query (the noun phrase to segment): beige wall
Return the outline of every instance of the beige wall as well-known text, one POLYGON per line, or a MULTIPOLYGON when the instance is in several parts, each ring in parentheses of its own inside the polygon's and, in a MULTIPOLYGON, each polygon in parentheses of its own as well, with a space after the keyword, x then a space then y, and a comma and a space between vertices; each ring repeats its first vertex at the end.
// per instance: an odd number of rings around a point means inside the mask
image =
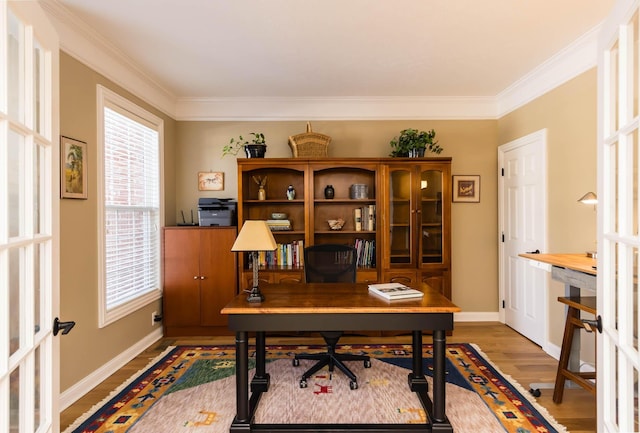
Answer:
MULTIPOLYGON (((576 202, 585 192, 596 191, 597 161, 596 140, 597 134, 597 83, 596 70, 592 69, 515 111, 501 118, 498 123, 498 143, 502 144, 547 127, 548 139, 548 243, 550 253, 573 253, 596 249, 596 215, 595 208, 576 202)), ((561 345, 565 313, 556 297, 564 295, 564 285, 550 279, 549 313, 550 342, 561 345)))
POLYGON ((60 134, 87 142, 88 162, 88 200, 63 199, 60 204, 60 275, 60 316, 62 320, 72 320, 76 322, 75 330, 61 338, 60 379, 61 391, 65 390, 150 334, 159 325, 151 326, 150 316, 153 311, 161 311, 161 303, 157 301, 102 329, 98 328, 98 300, 97 177, 97 118, 96 85, 101 84, 145 108, 165 120, 165 169, 167 205, 172 223, 175 212, 174 170, 173 166, 175 124, 173 120, 62 52, 60 58, 60 119, 60 134))
MULTIPOLYGON (((330 157, 385 157, 391 152, 389 141, 403 129, 411 127, 425 130, 434 128, 444 152, 438 156, 452 156, 452 174, 481 175, 481 200, 480 204, 456 203, 452 204, 452 252, 452 300, 467 312, 496 312, 498 303, 497 258, 497 150, 497 120, 456 120, 452 121, 432 120, 401 121, 312 121, 313 130, 333 137, 328 151, 330 157)), ((266 157, 288 157, 292 155, 288 143, 288 136, 306 131, 306 122, 178 122, 177 139, 179 150, 176 155, 176 211, 184 210, 187 216, 192 208, 196 213, 198 197, 237 197, 237 183, 236 160, 234 156, 221 157, 223 147, 231 138, 257 131, 265 134, 268 147, 266 157), (197 172, 210 170, 225 172, 225 190, 220 192, 199 192, 197 188, 197 172)))

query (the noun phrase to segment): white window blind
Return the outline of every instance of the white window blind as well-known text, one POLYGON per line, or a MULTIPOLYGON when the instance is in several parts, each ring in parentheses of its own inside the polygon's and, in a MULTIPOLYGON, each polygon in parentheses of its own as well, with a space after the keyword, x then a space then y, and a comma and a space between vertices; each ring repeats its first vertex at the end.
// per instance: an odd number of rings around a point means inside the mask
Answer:
POLYGON ((104 184, 104 275, 106 310, 110 310, 149 292, 159 289, 160 285, 160 148, 158 131, 151 128, 139 121, 136 116, 121 109, 114 109, 104 106, 104 184))

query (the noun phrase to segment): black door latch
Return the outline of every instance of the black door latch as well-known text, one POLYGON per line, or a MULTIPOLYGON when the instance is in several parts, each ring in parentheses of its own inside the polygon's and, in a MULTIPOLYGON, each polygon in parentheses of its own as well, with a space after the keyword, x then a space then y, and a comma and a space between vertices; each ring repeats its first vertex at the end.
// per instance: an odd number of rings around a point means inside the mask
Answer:
POLYGON ((70 321, 62 322, 56 317, 54 320, 53 329, 53 335, 56 336, 61 331, 62 331, 62 335, 65 335, 69 333, 75 325, 76 324, 74 321, 70 321))

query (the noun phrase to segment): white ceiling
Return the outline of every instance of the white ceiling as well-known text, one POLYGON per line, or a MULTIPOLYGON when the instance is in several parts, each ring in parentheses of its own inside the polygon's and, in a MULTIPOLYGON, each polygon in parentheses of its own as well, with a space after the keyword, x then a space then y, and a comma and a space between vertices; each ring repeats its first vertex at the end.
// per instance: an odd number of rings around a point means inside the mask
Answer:
POLYGON ((149 79, 174 98, 339 97, 494 97, 598 25, 610 11, 615 0, 193 0, 57 0, 74 16, 100 35, 100 39, 146 74, 149 79))

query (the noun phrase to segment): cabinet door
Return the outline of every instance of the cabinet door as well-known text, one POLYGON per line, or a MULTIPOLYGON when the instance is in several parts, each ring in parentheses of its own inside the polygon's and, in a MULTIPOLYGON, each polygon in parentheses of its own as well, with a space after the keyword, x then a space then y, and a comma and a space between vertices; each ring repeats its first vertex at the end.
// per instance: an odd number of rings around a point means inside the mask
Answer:
POLYGON ((227 228, 201 229, 200 240, 200 297, 199 301, 200 309, 200 326, 227 326, 227 316, 220 315, 220 310, 233 299, 237 290, 237 272, 236 253, 230 251, 236 237, 236 227, 227 228))
POLYGON ((195 326, 200 324, 200 290, 199 249, 200 229, 169 229, 164 231, 164 249, 163 253, 164 259, 163 319, 165 327, 174 326, 195 326))
POLYGON ((449 299, 451 299, 451 289, 449 283, 450 278, 448 270, 435 270, 431 271, 423 271, 421 274, 421 281, 427 284, 434 289, 449 299))
POLYGON ((389 244, 390 252, 389 263, 391 267, 417 267, 415 236, 416 207, 414 203, 414 195, 413 191, 414 177, 413 168, 409 166, 394 167, 389 168, 389 244))
POLYGON ((419 247, 420 255, 418 258, 420 265, 437 263, 439 264, 443 263, 443 253, 444 249, 443 236, 443 171, 436 169, 421 169, 420 174, 420 187, 418 191, 419 199, 420 204, 418 210, 420 226, 418 230, 419 247))

